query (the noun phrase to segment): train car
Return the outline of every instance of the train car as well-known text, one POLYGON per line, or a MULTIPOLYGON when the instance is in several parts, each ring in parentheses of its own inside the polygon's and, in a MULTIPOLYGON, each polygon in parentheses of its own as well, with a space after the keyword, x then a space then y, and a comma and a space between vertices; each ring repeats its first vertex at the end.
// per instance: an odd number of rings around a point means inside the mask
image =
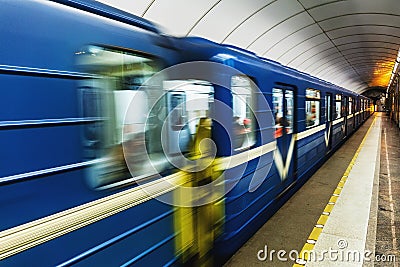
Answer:
MULTIPOLYGON (((143 82, 156 72, 177 62, 179 55, 172 38, 161 35, 157 27, 149 21, 93 1, 72 1, 6 0, 1 2, 0 15, 0 81, 3 87, 0 108, 0 214, 0 266, 60 266, 81 265, 85 266, 162 265, 175 262, 174 245, 173 208, 144 194, 132 182, 117 186, 109 186, 128 177, 127 169, 119 159, 123 156, 119 148, 121 143, 121 121, 130 100, 143 82), (98 189, 108 184, 108 188, 98 189)), ((132 121, 141 124, 147 107, 142 103, 132 121)), ((159 190, 164 190, 154 182, 148 185, 159 190)))
POLYGON ((228 45, 221 45, 198 37, 185 38, 187 49, 186 60, 213 62, 238 70, 239 74, 232 75, 229 71, 210 74, 212 80, 226 79, 224 86, 214 84, 214 102, 222 102, 232 110, 224 113, 217 110, 216 120, 220 123, 213 125, 211 136, 216 144, 218 157, 235 161, 233 165, 224 168, 226 192, 224 200, 225 206, 225 221, 223 234, 215 241, 214 252, 220 263, 226 260, 292 195, 322 164, 370 115, 367 98, 270 60, 258 57, 250 52, 228 45), (235 126, 237 119, 242 126, 248 128, 247 137, 249 141, 235 144, 236 136, 235 126), (224 133, 219 126, 221 122, 226 128, 224 133), (246 121, 252 121, 251 125, 246 125, 246 121), (239 98, 243 104, 237 104, 239 98), (241 166, 244 171, 237 171, 241 166), (229 139, 227 133, 233 135, 229 139))

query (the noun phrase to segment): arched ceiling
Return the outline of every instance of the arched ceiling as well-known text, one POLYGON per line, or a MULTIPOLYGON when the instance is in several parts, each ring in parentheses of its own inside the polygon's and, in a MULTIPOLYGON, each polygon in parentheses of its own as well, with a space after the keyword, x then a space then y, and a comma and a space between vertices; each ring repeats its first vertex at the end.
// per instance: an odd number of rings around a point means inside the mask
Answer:
POLYGON ((216 42, 235 45, 250 50, 261 56, 266 57, 359 93, 363 93, 370 88, 387 87, 393 72, 398 72, 398 53, 400 46, 400 0, 249 0, 113 0, 99 0, 99 1, 153 21, 163 27, 164 32, 178 36, 201 36, 216 42))

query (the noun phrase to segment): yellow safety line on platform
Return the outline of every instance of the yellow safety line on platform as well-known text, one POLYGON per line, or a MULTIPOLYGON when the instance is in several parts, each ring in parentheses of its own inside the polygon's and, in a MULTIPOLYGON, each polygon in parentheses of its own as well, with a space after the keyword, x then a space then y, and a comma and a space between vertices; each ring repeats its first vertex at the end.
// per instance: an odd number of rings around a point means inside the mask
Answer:
POLYGON ((309 236, 300 253, 299 252, 299 257, 296 261, 293 267, 300 267, 305 266, 308 260, 310 253, 313 249, 327 221, 332 210, 338 199, 346 181, 356 161, 368 135, 372 128, 377 118, 375 114, 374 119, 361 142, 356 152, 333 193, 323 211, 312 231, 309 236))

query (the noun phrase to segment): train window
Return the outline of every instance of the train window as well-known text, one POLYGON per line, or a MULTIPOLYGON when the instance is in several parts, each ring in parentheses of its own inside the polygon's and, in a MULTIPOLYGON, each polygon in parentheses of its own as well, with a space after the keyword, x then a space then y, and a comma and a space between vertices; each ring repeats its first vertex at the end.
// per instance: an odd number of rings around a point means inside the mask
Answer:
POLYGON ((358 111, 359 101, 357 98, 353 98, 353 112, 356 113, 358 111))
POLYGON ((327 92, 325 99, 325 103, 326 117, 326 121, 329 122, 332 120, 331 107, 331 99, 332 95, 328 93, 327 92))
POLYGON ((148 177, 166 169, 169 165, 162 150, 160 129, 161 123, 166 119, 165 100, 160 80, 154 83, 149 78, 160 70, 160 62, 154 58, 144 54, 105 47, 95 46, 87 46, 83 51, 76 53, 78 65, 85 71, 96 75, 94 79, 81 81, 83 112, 86 116, 100 117, 101 121, 95 126, 88 124, 91 129, 91 140, 86 140, 87 149, 93 157, 100 158, 102 163, 95 166, 89 178, 91 185, 96 188, 131 179, 133 177, 148 177))
POLYGON ((341 109, 342 105, 341 100, 342 102, 342 96, 338 94, 336 94, 335 99, 335 114, 334 119, 337 119, 341 117, 341 109))
POLYGON ((283 100, 284 98, 282 89, 274 88, 273 91, 273 107, 275 122, 275 138, 279 138, 279 137, 283 136, 284 129, 285 125, 284 112, 283 100))
POLYGON ((353 114, 353 98, 351 97, 349 97, 348 112, 349 116, 351 114, 353 114))
POLYGON ((272 97, 274 115, 275 121, 275 128, 274 137, 279 138, 286 134, 291 134, 293 131, 293 120, 294 120, 293 116, 294 106, 293 91, 288 89, 273 88, 273 99, 272 97))
POLYGON ((306 127, 310 127, 314 126, 319 125, 320 121, 320 92, 319 90, 311 89, 306 89, 306 101, 305 105, 306 123, 306 127))
POLYGON ((346 114, 348 110, 347 109, 348 98, 347 96, 343 96, 342 99, 342 116, 346 116, 348 114, 346 114))
POLYGON ((294 116, 293 118, 294 106, 294 98, 293 91, 291 90, 285 90, 285 95, 286 115, 286 127, 288 135, 293 133, 294 116))
POLYGON ((170 160, 174 160, 174 155, 181 153, 189 153, 197 134, 200 121, 203 118, 211 118, 210 114, 214 100, 214 87, 208 82, 200 80, 169 80, 163 82, 163 87, 167 94, 167 103, 168 117, 166 118, 164 130, 165 137, 165 143, 163 144, 170 160))
POLYGON ((255 131, 253 115, 253 108, 252 89, 250 77, 242 76, 237 75, 232 77, 231 82, 232 98, 233 120, 233 137, 232 135, 233 148, 236 150, 247 148, 255 144, 256 139, 255 136, 255 131))

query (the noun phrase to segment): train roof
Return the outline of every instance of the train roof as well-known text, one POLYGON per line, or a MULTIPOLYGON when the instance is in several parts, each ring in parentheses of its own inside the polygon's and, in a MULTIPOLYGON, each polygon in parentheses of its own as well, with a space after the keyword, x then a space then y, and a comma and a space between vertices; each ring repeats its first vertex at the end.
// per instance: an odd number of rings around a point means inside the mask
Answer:
POLYGON ((97 1, 91 0, 50 0, 50 1, 58 3, 85 11, 105 17, 118 21, 150 31, 155 33, 160 34, 160 30, 155 24, 150 21, 116 8, 110 6, 97 1))
POLYGON ((242 58, 251 61, 257 62, 258 64, 267 65, 278 70, 283 71, 288 74, 296 76, 313 83, 317 83, 334 88, 334 89, 348 93, 359 95, 357 93, 341 87, 337 85, 321 79, 304 72, 302 72, 294 68, 283 65, 276 61, 266 58, 258 56, 255 53, 242 48, 231 45, 224 44, 220 44, 201 37, 185 37, 181 38, 187 41, 192 44, 195 44, 202 48, 207 50, 216 55, 221 53, 226 54, 230 54, 237 58, 242 58))

